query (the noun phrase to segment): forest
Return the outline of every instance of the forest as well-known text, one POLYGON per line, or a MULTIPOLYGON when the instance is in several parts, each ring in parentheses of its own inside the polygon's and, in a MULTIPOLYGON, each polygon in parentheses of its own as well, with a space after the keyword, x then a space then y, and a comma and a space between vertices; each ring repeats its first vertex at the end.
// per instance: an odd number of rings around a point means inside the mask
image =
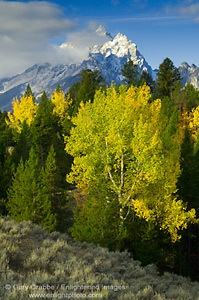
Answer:
POLYGON ((199 91, 190 84, 182 86, 179 72, 170 59, 166 58, 159 67, 155 83, 147 72, 143 72, 140 76, 134 63, 130 61, 123 66, 122 73, 125 82, 117 86, 113 83, 109 88, 98 71, 83 70, 77 83, 73 84, 67 94, 58 86, 50 98, 44 90, 39 103, 29 85, 21 99, 13 99, 13 112, 0 112, 0 217, 5 218, 10 217, 18 222, 28 221, 41 226, 48 231, 66 233, 75 241, 83 241, 107 248, 111 251, 128 251, 133 258, 140 261, 144 266, 154 263, 162 274, 166 271, 189 277, 193 280, 199 280, 199 217, 199 91))

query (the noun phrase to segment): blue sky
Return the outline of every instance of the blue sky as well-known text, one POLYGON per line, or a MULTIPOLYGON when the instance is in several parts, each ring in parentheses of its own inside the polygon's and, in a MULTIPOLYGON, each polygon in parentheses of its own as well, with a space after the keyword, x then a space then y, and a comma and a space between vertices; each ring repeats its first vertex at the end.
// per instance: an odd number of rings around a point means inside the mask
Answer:
POLYGON ((21 72, 35 63, 48 60, 52 63, 72 62, 86 57, 85 51, 87 44, 89 46, 96 42, 95 30, 101 23, 113 37, 119 32, 126 35, 128 39, 137 44, 139 50, 153 69, 158 68, 159 64, 167 57, 171 59, 177 67, 185 60, 191 65, 193 63, 199 66, 199 1, 185 0, 180 1, 176 0, 172 1, 126 0, 117 0, 85 1, 81 0, 49 1, 0 1, 0 62, 1 64, 0 77, 12 75, 21 72), (74 53, 66 53, 60 52, 59 44, 69 40, 78 46, 78 51, 74 53))

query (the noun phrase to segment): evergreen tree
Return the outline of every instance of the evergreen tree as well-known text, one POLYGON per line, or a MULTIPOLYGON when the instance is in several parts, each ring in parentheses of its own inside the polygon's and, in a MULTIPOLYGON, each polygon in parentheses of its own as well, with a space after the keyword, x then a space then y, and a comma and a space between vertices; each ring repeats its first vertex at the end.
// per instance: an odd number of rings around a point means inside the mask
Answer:
POLYGON ((198 133, 194 150, 194 154, 193 167, 193 174, 192 178, 193 180, 193 204, 196 209, 198 214, 199 214, 199 135, 198 133))
POLYGON ((13 154, 14 145, 14 141, 12 131, 8 126, 5 121, 7 117, 7 113, 5 112, 2 113, 0 110, 0 212, 2 215, 6 215, 7 211, 6 210, 5 204, 6 194, 7 189, 11 181, 12 175, 11 164, 12 166, 11 158, 13 154))
POLYGON ((25 161, 27 160, 29 156, 29 152, 31 147, 31 143, 30 128, 26 122, 25 120, 22 125, 21 133, 16 135, 15 136, 15 143, 12 155, 10 158, 13 165, 13 169, 16 170, 16 168, 19 163, 21 158, 25 161))
POLYGON ((28 84, 25 92, 24 95, 26 97, 32 96, 32 97, 35 102, 35 98, 33 93, 32 92, 30 85, 28 84))
POLYGON ((53 114, 53 110, 54 106, 50 100, 49 101, 45 92, 45 91, 44 91, 40 101, 36 116, 32 124, 31 123, 32 144, 39 155, 40 159, 40 162, 41 166, 45 166, 46 158, 47 160, 48 153, 52 144, 53 144, 54 146, 57 141, 57 134, 59 126, 58 124, 59 120, 57 115, 53 114))
POLYGON ((153 88, 154 82, 151 76, 148 72, 144 71, 143 71, 140 77, 140 83, 141 85, 145 83, 150 87, 151 91, 152 92, 153 92, 153 88))
POLYGON ((179 82, 175 87, 172 93, 172 95, 171 97, 174 104, 175 105, 178 107, 179 111, 182 111, 184 106, 186 105, 188 111, 190 111, 194 108, 196 108, 199 104, 199 91, 192 85, 189 82, 185 85, 187 86, 182 87, 182 84, 179 82))
POLYGON ((134 64, 134 62, 129 60, 124 66, 121 72, 124 78, 124 80, 123 80, 127 85, 129 88, 132 85, 137 86, 135 85, 139 85, 140 81, 139 77, 138 79, 139 73, 137 67, 138 66, 134 64))
POLYGON ((96 189, 96 192, 92 191, 90 195, 85 196, 76 194, 77 205, 74 214, 74 223, 71 229, 71 233, 75 240, 85 241, 106 247, 112 250, 116 249, 122 241, 124 237, 125 231, 120 232, 120 226, 119 210, 120 208, 117 202, 117 199, 111 195, 108 197, 100 191, 96 189))
MULTIPOLYGON (((198 280, 199 280, 199 238, 198 240, 199 234, 199 224, 195 224, 190 227, 191 242, 191 247, 192 245, 190 256, 191 256, 190 260, 191 264, 190 269, 191 271, 189 275, 192 276, 193 279, 198 280)), ((194 151, 194 164, 192 180, 193 180, 192 189, 193 187, 193 192, 192 203, 188 204, 189 206, 192 205, 196 208, 197 218, 199 218, 199 136, 198 134, 194 151)))
POLYGON ((181 146, 180 167, 182 172, 178 180, 178 193, 181 200, 182 198, 185 202, 190 201, 191 198, 192 200, 193 193, 192 195, 193 189, 192 190, 193 178, 193 170, 194 164, 193 166, 194 160, 194 146, 192 138, 188 128, 186 126, 184 136, 184 138, 182 143, 181 146))
POLYGON ((8 190, 8 199, 7 208, 9 213, 12 218, 18 221, 29 220, 37 224, 41 225, 50 231, 54 229, 56 225, 56 217, 52 210, 51 201, 44 194, 41 187, 41 168, 40 168, 37 156, 32 147, 29 158, 24 164, 22 158, 13 177, 13 181, 12 185, 8 190))
POLYGON ((105 82, 101 75, 99 71, 95 70, 96 71, 92 71, 88 69, 82 71, 79 75, 81 81, 76 83, 70 88, 69 92, 71 100, 72 98, 73 104, 73 110, 72 114, 76 116, 78 109, 81 102, 85 103, 90 100, 92 102, 96 91, 97 89, 106 87, 105 86, 105 82))
POLYGON ((179 72, 172 62, 169 58, 166 58, 163 62, 159 67, 159 71, 157 74, 157 79, 155 83, 155 90, 158 94, 159 96, 164 97, 170 97, 175 86, 176 82, 177 82, 180 80, 180 76, 179 72))
MULTIPOLYGON (((167 152, 172 153, 177 151, 176 155, 178 156, 179 138, 179 127, 178 129, 179 123, 179 112, 177 108, 175 107, 173 108, 172 106, 170 113, 166 112, 167 107, 162 106, 163 110, 162 110, 160 118, 163 120, 165 120, 165 122, 163 122, 164 129, 162 133, 162 140, 164 147, 167 152)), ((169 100, 167 98, 168 102, 169 104, 169 100)))
MULTIPOLYGON (((194 150, 194 143, 190 132, 187 126, 185 128, 184 137, 181 146, 181 153, 180 160, 181 174, 178 180, 177 186, 179 198, 186 202, 188 208, 193 207, 195 208, 198 214, 199 202, 199 162, 198 158, 199 158, 198 146, 197 143, 194 150)), ((182 234, 182 239, 178 246, 179 256, 177 261, 179 261, 178 266, 179 264, 178 270, 180 270, 182 275, 189 276, 195 279, 198 279, 199 264, 198 261, 199 255, 198 240, 199 224, 193 224, 188 226, 188 230, 182 234), (183 260, 183 266, 181 265, 183 260)))

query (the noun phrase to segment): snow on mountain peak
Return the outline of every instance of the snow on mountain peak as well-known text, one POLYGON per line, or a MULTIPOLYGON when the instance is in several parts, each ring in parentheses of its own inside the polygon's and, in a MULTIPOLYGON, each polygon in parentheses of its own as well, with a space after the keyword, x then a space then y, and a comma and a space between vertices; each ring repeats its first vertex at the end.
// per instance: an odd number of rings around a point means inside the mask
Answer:
POLYGON ((107 32, 105 28, 103 27, 105 26, 100 25, 99 26, 96 31, 96 33, 100 36, 106 36, 112 39, 112 36, 108 33, 107 32))
POLYGON ((64 44, 63 42, 60 46, 60 48, 75 48, 75 46, 70 42, 67 43, 66 41, 64 44))
MULTIPOLYGON (((152 70, 141 53, 139 51, 136 45, 124 35, 119 33, 113 38, 108 35, 104 27, 101 24, 96 31, 86 32, 76 34, 70 37, 67 42, 64 43, 59 47, 63 49, 59 52, 65 54, 65 58, 73 56, 81 58, 77 63, 70 60, 69 64, 67 61, 62 64, 50 65, 52 64, 35 65, 24 72, 11 78, 5 78, 0 81, 0 100, 1 108, 8 110, 11 108, 11 104, 12 98, 23 94, 26 88, 27 84, 29 84, 35 96, 40 95, 42 90, 46 90, 50 95, 59 82, 62 89, 67 91, 71 85, 79 80, 78 74, 84 69, 98 70, 109 86, 113 80, 117 84, 122 82, 124 78, 123 77, 121 71, 124 66, 129 60, 134 62, 137 66, 140 74, 144 71, 148 72, 155 81, 157 72, 152 70), (89 45, 91 47, 88 52, 89 45)), ((179 69, 181 76, 183 79, 183 85, 185 85, 187 81, 191 82, 195 87, 199 87, 199 69, 194 65, 190 66, 185 62, 181 64, 179 69)))
POLYGON ((186 69, 190 68, 189 64, 187 62, 183 62, 180 66, 180 68, 185 68, 186 69))
POLYGON ((188 63, 184 62, 180 65, 179 70, 182 80, 182 84, 185 85, 186 85, 187 82, 190 82, 195 88, 199 88, 199 68, 194 64, 191 65, 191 67, 188 63))
POLYGON ((134 57, 137 55, 137 46, 129 40, 129 42, 126 36, 121 34, 122 33, 118 33, 114 39, 105 43, 100 47, 99 46, 95 46, 91 48, 91 53, 95 53, 99 52, 107 57, 111 55, 112 54, 117 56, 118 57, 123 57, 127 55, 128 56, 129 54, 134 57))

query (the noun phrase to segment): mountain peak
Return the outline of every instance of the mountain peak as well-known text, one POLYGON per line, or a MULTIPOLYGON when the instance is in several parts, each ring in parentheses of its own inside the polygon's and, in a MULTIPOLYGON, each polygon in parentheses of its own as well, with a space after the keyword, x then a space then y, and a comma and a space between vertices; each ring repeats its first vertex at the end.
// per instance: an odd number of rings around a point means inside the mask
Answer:
MULTIPOLYGON (((118 56, 116 57, 132 56, 134 57, 138 55, 137 46, 130 40, 128 40, 126 36, 121 34, 122 33, 118 33, 115 38, 110 41, 106 42, 105 44, 98 48, 99 53, 100 52, 107 57, 108 56, 109 56, 112 54, 118 56)), ((96 47, 95 49, 95 54, 96 52, 96 47)))
MULTIPOLYGON (((50 95, 55 89, 58 83, 59 83, 62 89, 67 92, 70 87, 75 82, 79 80, 78 74, 84 69, 98 70, 109 86, 113 80, 117 84, 123 81, 121 70, 129 60, 134 62, 137 66, 140 74, 144 71, 151 75, 154 80, 156 79, 156 71, 152 69, 138 49, 135 43, 128 39, 126 35, 119 33, 113 38, 107 33, 104 27, 101 24, 95 32, 92 32, 97 44, 89 48, 87 57, 77 63, 67 63, 54 65, 46 64, 36 64, 22 73, 10 78, 5 78, 0 81, 0 108, 4 110, 10 110, 12 98, 17 96, 18 97, 24 93, 28 83, 36 97, 44 90, 50 95)), ((179 68, 180 73, 183 80, 183 85, 185 85, 187 81, 191 82, 195 87, 199 87, 199 69, 194 65, 190 66, 184 61, 179 68)), ((78 46, 69 41, 59 46, 62 48, 71 48, 69 52, 73 52, 73 48, 76 46, 75 50, 81 51, 81 49, 85 50, 85 43, 81 48, 81 42, 80 40, 78 46)))
POLYGON ((71 48, 71 49, 76 47, 70 42, 64 42, 66 43, 62 43, 60 46, 60 48, 71 48))
POLYGON ((112 39, 112 36, 108 33, 107 32, 105 28, 103 27, 105 26, 100 25, 99 26, 96 31, 96 33, 100 36, 106 36, 112 39))
POLYGON ((181 63, 180 68, 182 68, 189 69, 190 67, 188 63, 184 61, 185 62, 181 63))

